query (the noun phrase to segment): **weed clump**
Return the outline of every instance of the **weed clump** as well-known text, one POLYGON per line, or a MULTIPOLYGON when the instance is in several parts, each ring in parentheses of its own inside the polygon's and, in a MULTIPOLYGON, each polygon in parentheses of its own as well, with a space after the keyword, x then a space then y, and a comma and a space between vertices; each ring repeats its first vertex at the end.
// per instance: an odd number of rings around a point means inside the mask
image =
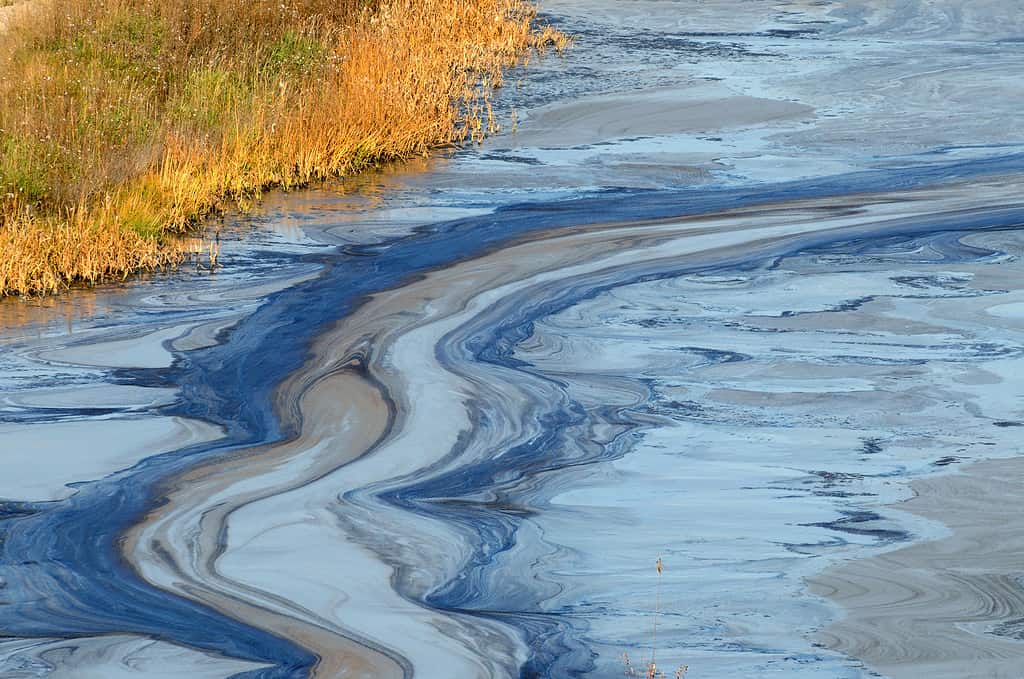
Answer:
POLYGON ((531 49, 566 45, 562 34, 535 25, 535 8, 524 0, 44 0, 30 0, 31 10, 9 15, 0 48, 0 295, 53 292, 75 281, 89 282, 180 261, 185 255, 175 236, 186 232, 199 220, 228 201, 245 207, 269 186, 294 187, 329 177, 355 173, 369 165, 426 153, 429 149, 478 138, 495 127, 488 100, 489 88, 501 84, 502 70, 531 49))
MULTIPOLYGON (((656 657, 657 651, 657 628, 661 605, 661 580, 664 567, 663 560, 659 557, 655 564, 658 577, 655 601, 655 607, 652 619, 652 634, 649 659, 643 669, 639 669, 633 665, 632 659, 627 651, 622 654, 622 659, 624 670, 624 676, 629 677, 647 679, 669 679, 664 671, 658 668, 656 657)), ((689 665, 679 664, 676 669, 674 675, 675 679, 685 679, 689 671, 689 665)))

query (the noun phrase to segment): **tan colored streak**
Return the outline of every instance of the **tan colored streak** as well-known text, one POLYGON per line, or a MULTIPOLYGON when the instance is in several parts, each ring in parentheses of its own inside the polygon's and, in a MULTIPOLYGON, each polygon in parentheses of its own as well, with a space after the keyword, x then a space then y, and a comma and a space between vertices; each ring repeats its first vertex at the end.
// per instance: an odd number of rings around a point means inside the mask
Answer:
MULTIPOLYGON (((220 530, 233 510, 267 496, 287 492, 287 487, 235 495, 231 503, 216 505, 203 515, 200 531, 201 548, 196 551, 208 557, 199 567, 203 580, 182 572, 183 587, 192 597, 242 621, 300 644, 320 657, 314 676, 345 678, 385 679, 404 676, 401 666, 389 657, 359 642, 358 634, 340 627, 330 621, 307 621, 315 617, 305 610, 291 615, 255 605, 242 598, 224 593, 240 590, 236 582, 225 583, 214 567, 220 551, 220 530), (223 584, 223 589, 212 589, 209 583, 223 584)), ((317 442, 327 443, 332 453, 312 461, 309 477, 315 477, 340 466, 366 452, 386 430, 389 415, 378 389, 352 372, 344 369, 304 387, 298 402, 302 417, 317 424, 315 431, 317 442)), ((170 508, 201 503, 201 496, 209 496, 234 485, 240 478, 251 477, 289 463, 294 457, 308 455, 312 443, 305 428, 298 438, 279 446, 262 447, 233 456, 228 460, 196 469, 177 480, 175 490, 167 495, 170 508)), ((162 507, 127 534, 124 549, 127 555, 141 549, 152 552, 160 548, 161 535, 175 524, 163 522, 161 531, 149 536, 147 546, 140 547, 141 528, 167 514, 162 507)), ((277 603, 286 609, 292 604, 282 601, 277 603)), ((257 598, 266 598, 266 593, 260 591, 257 598)))
POLYGON ((1001 623, 1016 623, 1016 634, 1024 632, 1024 584, 1021 579, 1024 553, 1024 515, 1019 511, 1024 480, 1024 460, 997 460, 970 465, 962 474, 918 481, 912 485, 918 496, 899 506, 916 514, 945 523, 953 533, 948 538, 916 544, 877 557, 845 564, 809 581, 812 593, 831 598, 846 609, 848 617, 820 632, 820 640, 829 647, 856 658, 893 679, 1019 678, 1024 666, 1024 641, 993 633, 1001 623))

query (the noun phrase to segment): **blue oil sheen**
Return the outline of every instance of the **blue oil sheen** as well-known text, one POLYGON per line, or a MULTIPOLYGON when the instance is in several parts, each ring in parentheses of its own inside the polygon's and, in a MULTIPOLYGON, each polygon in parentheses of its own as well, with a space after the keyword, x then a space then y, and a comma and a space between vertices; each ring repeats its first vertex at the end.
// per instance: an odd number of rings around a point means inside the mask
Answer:
MULTIPOLYGON (((306 676, 316 659, 294 642, 268 634, 208 608, 150 586, 125 565, 118 551, 119 537, 161 500, 163 480, 238 449, 288 438, 273 410, 273 390, 307 359, 311 342, 325 327, 352 312, 368 296, 427 272, 507 245, 538 231, 613 222, 637 222, 711 213, 736 207, 771 206, 798 199, 843 196, 854 206, 862 193, 927 187, 942 183, 1024 172, 1024 154, 868 172, 810 181, 723 190, 608 191, 564 202, 511 205, 492 214, 423 227, 411 236, 372 246, 350 247, 334 253, 303 257, 327 265, 322 277, 272 295, 264 306, 221 338, 221 344, 179 355, 171 369, 119 371, 118 380, 126 385, 178 387, 181 399, 162 413, 202 419, 225 427, 227 439, 149 458, 123 473, 77 487, 78 492, 63 502, 15 503, 0 507, 0 575, 7 584, 0 605, 0 628, 6 636, 66 638, 130 632, 273 666, 237 675, 246 679, 280 679, 306 676)), ((515 541, 516 512, 484 507, 439 510, 429 499, 473 493, 491 484, 497 469, 484 462, 469 470, 410 486, 386 499, 410 510, 443 516, 445 521, 462 523, 479 537, 468 575, 434 593, 427 603, 444 610, 474 611, 473 573, 515 541)), ((698 265, 696 270, 741 268, 795 252, 829 247, 852 253, 882 238, 905 239, 927 234, 1010 228, 1024 223, 1024 208, 1014 206, 889 224, 884 232, 842 238, 827 234, 791 239, 772 252, 698 265)), ((524 630, 533 653, 523 671, 523 677, 570 677, 589 670, 589 656, 569 632, 574 624, 555 615, 501 614, 493 615, 524 630)), ((516 366, 510 348, 531 333, 534 320, 600 293, 606 288, 584 286, 523 310, 474 340, 471 349, 478 360, 516 366)), ((567 401, 546 417, 543 435, 508 453, 503 468, 513 461, 523 475, 563 464, 543 452, 558 448, 559 433, 582 418, 578 405, 567 401)), ((683 272, 675 270, 618 278, 613 286, 683 272)), ((616 455, 616 446, 607 446, 603 454, 616 455)))

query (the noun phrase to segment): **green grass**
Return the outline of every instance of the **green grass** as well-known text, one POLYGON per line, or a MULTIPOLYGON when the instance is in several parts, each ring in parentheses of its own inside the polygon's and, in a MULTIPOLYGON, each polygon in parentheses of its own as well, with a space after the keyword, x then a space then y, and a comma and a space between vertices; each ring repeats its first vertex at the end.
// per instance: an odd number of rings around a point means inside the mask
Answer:
POLYGON ((293 187, 471 139, 495 128, 487 99, 490 87, 501 83, 501 71, 530 49, 565 45, 564 35, 534 26, 535 8, 523 0, 109 0, 64 0, 30 5, 31 11, 18 12, 0 43, 0 245, 6 260, 0 264, 0 295, 56 291, 76 281, 92 282, 181 259, 178 234, 186 233, 210 211, 227 203, 248 204, 269 186, 293 187))

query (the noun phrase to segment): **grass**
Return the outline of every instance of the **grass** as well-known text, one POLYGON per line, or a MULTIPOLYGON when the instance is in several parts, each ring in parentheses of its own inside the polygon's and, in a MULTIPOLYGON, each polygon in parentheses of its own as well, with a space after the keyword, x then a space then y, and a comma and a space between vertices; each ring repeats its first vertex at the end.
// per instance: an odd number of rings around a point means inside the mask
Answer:
POLYGON ((187 249, 179 238, 207 215, 232 203, 245 208, 268 187, 291 188, 330 177, 347 175, 374 164, 425 154, 432 148, 478 139, 495 129, 488 93, 501 84, 502 72, 530 50, 565 46, 567 38, 552 29, 536 26, 534 6, 525 0, 37 0, 31 11, 12 15, 0 46, 0 295, 54 292, 76 282, 92 282, 181 261, 187 249))

